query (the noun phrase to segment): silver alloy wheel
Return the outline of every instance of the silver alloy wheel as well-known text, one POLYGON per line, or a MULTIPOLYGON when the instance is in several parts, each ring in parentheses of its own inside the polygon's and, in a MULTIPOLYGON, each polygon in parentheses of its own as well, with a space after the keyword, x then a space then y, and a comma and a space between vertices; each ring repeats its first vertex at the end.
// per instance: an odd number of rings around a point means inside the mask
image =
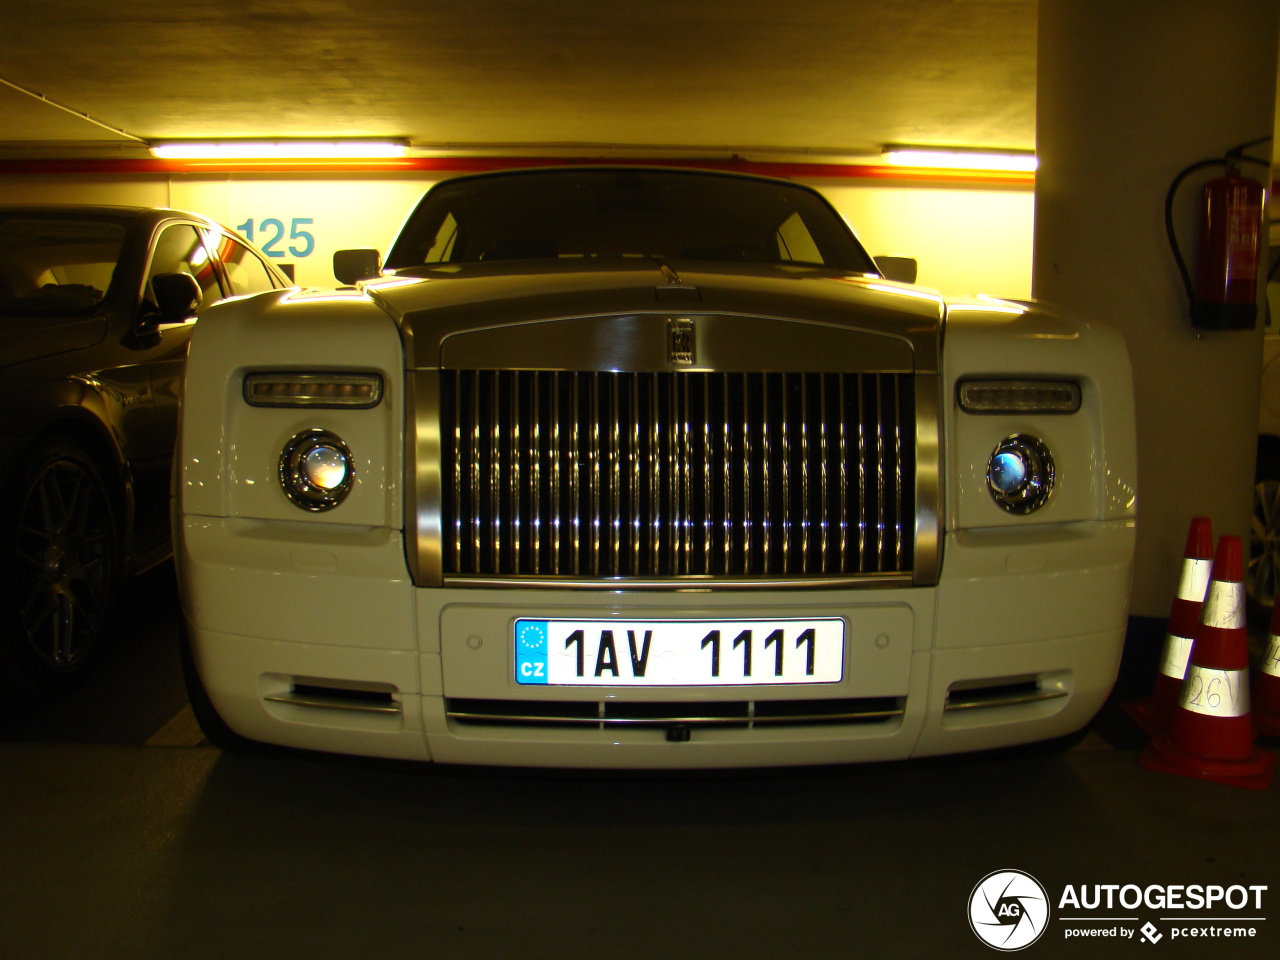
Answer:
POLYGON ((1246 586, 1250 602, 1269 613, 1274 606, 1277 589, 1277 577, 1280 572, 1280 479, 1266 478, 1255 483, 1251 524, 1250 552, 1246 575, 1246 586))
POLYGON ((101 638, 115 581, 116 551, 112 509, 104 485, 91 463, 74 447, 62 443, 51 448, 21 497, 15 540, 14 587, 19 606, 17 613, 30 655, 42 671, 70 675, 88 662, 101 638))

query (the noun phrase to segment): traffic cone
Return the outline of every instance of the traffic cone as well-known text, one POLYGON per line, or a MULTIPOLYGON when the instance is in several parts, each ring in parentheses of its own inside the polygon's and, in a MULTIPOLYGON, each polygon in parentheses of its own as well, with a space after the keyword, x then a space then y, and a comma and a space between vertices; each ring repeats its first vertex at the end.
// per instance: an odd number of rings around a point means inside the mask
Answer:
POLYGON ((1270 627, 1267 647, 1260 664, 1254 687, 1254 725, 1258 733, 1270 737, 1280 737, 1280 601, 1274 609, 1270 627))
POLYGON ((1255 789, 1270 787, 1276 761, 1275 755, 1254 745, 1249 701, 1247 632, 1245 626, 1245 596, 1240 538, 1224 535, 1219 541, 1199 627, 1196 632, 1189 665, 1172 725, 1167 732, 1157 734, 1139 756, 1139 764, 1147 769, 1255 789))
POLYGON ((1207 517, 1194 517, 1190 523, 1177 593, 1172 604, 1166 637, 1159 668, 1152 693, 1141 700, 1122 703, 1121 707, 1132 720, 1147 733, 1152 735, 1167 729, 1175 716, 1189 660, 1193 639, 1200 624, 1202 606, 1208 586, 1214 550, 1211 522, 1207 517))

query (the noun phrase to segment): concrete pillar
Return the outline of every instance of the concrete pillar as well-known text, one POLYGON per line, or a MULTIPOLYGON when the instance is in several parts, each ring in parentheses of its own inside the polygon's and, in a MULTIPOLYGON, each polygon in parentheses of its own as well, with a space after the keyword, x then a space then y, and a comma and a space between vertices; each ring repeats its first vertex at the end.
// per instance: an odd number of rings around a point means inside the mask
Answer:
MULTIPOLYGON (((1179 171, 1199 160, 1222 156, 1230 147, 1273 133, 1280 26, 1280 4, 1267 0, 1039 0, 1036 215, 1033 268, 1033 296, 1115 325, 1124 333, 1134 364, 1139 476, 1137 557, 1131 614, 1167 617, 1190 516, 1210 515, 1215 533, 1248 536, 1258 416, 1262 313, 1256 330, 1197 334, 1191 327, 1185 293, 1165 236, 1163 213, 1166 190, 1179 171)), ((1185 256, 1193 264, 1199 184, 1220 174, 1211 170, 1184 183, 1175 217, 1185 256)), ((1268 170, 1256 167, 1244 171, 1270 186, 1268 170)), ((1248 151, 1267 159, 1270 143, 1248 151)))

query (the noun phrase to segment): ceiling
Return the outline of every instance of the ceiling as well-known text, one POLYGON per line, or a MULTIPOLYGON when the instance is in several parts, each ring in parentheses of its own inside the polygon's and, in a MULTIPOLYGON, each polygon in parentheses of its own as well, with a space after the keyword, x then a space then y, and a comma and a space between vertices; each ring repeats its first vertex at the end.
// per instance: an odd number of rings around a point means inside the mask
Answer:
POLYGON ((178 5, 170 0, 3 0, 0 26, 0 156, 132 156, 146 153, 140 141, 190 137, 407 136, 417 150, 517 150, 585 145, 671 147, 706 151, 772 148, 801 153, 867 156, 889 142, 1028 148, 1034 147, 1036 0, 795 0, 454 0, 189 0, 178 5))

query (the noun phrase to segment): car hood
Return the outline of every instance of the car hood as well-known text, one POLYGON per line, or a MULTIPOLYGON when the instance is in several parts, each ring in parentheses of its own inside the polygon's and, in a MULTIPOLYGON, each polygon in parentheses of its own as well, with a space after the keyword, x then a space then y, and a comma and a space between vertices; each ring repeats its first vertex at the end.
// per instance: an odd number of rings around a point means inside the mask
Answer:
POLYGON ((411 367, 662 370, 672 366, 667 344, 669 323, 689 321, 697 328, 702 357, 685 368, 847 369, 850 354, 867 357, 864 367, 922 372, 936 372, 944 302, 937 292, 862 275, 798 266, 615 259, 611 261, 486 263, 420 268, 368 282, 362 287, 401 327, 411 367))

